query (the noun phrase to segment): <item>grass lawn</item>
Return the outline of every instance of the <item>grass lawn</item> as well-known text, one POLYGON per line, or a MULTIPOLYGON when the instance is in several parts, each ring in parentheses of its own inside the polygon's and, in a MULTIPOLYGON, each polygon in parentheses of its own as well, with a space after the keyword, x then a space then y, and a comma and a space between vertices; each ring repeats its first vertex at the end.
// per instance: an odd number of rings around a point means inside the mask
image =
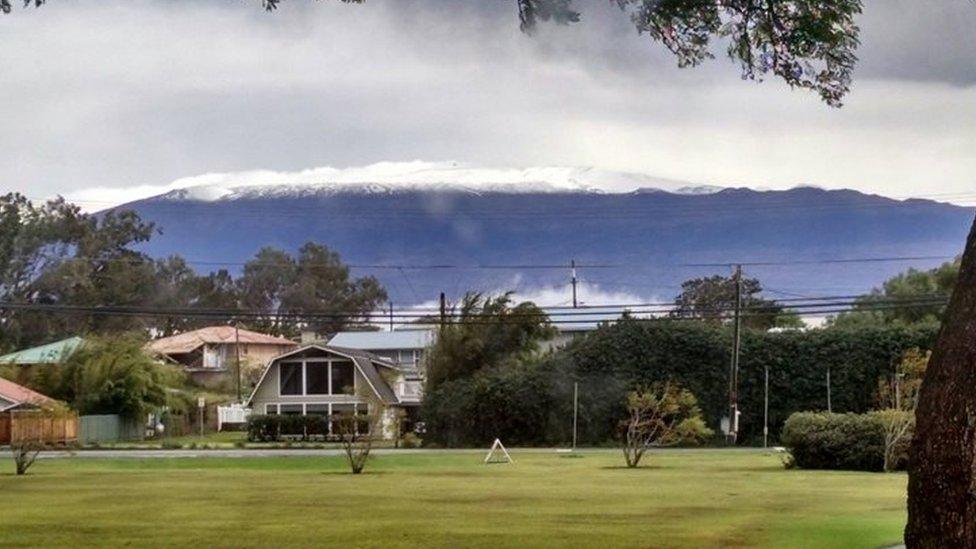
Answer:
POLYGON ((12 461, 0 458, 0 546, 42 547, 51 546, 89 547, 134 546, 237 547, 308 546, 390 547, 423 546, 456 547, 565 546, 590 547, 801 547, 874 548, 899 541, 905 520, 905 475, 783 470, 776 455, 725 451, 659 452, 646 457, 646 466, 635 470, 621 469, 622 457, 617 452, 587 452, 576 458, 551 453, 513 452, 514 464, 483 465, 476 454, 385 455, 374 458, 362 476, 347 475, 343 458, 248 458, 76 459, 39 461, 26 477, 14 477, 12 461))

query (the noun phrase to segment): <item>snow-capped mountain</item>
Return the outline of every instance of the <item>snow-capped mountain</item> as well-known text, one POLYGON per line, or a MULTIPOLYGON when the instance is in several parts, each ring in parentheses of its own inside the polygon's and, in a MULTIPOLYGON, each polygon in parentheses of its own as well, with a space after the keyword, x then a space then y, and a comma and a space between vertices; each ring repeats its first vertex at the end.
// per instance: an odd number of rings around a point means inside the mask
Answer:
POLYGON ((579 275, 588 288, 654 300, 674 297, 684 279, 729 271, 729 262, 772 262, 777 264, 747 267, 747 274, 759 277, 773 296, 860 294, 909 266, 930 267, 960 252, 973 216, 971 209, 925 200, 900 201, 848 190, 830 191, 809 187, 778 191, 706 187, 640 176, 617 180, 613 173, 581 169, 498 170, 479 180, 472 171, 451 167, 416 169, 405 177, 400 168, 369 171, 376 181, 364 181, 363 173, 308 174, 288 183, 257 176, 241 179, 203 176, 157 196, 125 204, 156 224, 162 232, 145 247, 154 256, 181 254, 202 272, 223 267, 235 272, 264 245, 293 251, 309 240, 327 244, 360 274, 377 275, 397 304, 419 304, 433 299, 442 291, 455 298, 466 290, 494 291, 551 288, 566 284, 570 259, 580 263, 579 275), (883 262, 809 264, 820 260, 922 256, 930 259, 883 262), (487 267, 549 264, 545 269, 487 267))

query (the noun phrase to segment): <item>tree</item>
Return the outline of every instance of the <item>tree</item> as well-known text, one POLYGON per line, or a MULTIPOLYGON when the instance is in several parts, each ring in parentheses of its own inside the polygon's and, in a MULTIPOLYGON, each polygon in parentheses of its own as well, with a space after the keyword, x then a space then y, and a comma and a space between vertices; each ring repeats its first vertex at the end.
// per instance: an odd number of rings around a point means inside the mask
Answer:
POLYGON ((554 332, 544 312, 532 302, 524 302, 513 306, 510 292, 494 298, 477 293, 470 293, 465 295, 460 304, 452 307, 440 330, 437 338, 425 358, 427 391, 433 390, 442 383, 456 379, 470 376, 483 369, 500 365, 528 355, 537 350, 540 342, 552 336, 554 332))
POLYGON ((387 409, 382 403, 375 399, 371 399, 366 405, 358 404, 354 412, 335 413, 332 418, 332 434, 339 439, 349 464, 352 474, 360 474, 364 469, 371 450, 374 438, 383 428, 383 418, 387 409), (360 411, 362 406, 366 406, 366 411, 360 411))
POLYGON ((938 341, 932 353, 920 391, 916 419, 916 431, 912 441, 909 460, 908 511, 909 518, 905 533, 905 540, 909 547, 976 547, 976 502, 971 489, 976 483, 976 424, 973 413, 976 408, 976 393, 972 389, 976 384, 976 224, 973 225, 961 262, 958 281, 946 311, 938 341))
POLYGON ((907 444, 912 437, 915 423, 915 411, 917 406, 919 391, 929 359, 930 353, 911 348, 904 355, 891 377, 879 379, 879 403, 881 410, 875 413, 882 426, 884 437, 884 471, 896 470, 906 454, 907 444))
MULTIPOLYGON (((682 283, 682 293, 676 297, 676 307, 669 315, 674 318, 682 318, 699 319, 714 323, 721 323, 729 319, 736 304, 737 285, 735 277, 716 276, 691 279, 682 283)), ((743 325, 752 329, 768 330, 774 327, 802 327, 802 321, 794 315, 785 314, 784 308, 774 301, 761 298, 759 294, 764 290, 756 278, 744 278, 741 282, 743 325)))
POLYGON ((692 443, 701 441, 711 435, 712 431, 706 427, 697 404, 697 400, 691 392, 672 383, 667 382, 629 392, 626 399, 627 417, 621 424, 623 435, 623 451, 627 467, 636 469, 647 449, 653 446, 667 446, 682 443, 692 443))
POLYGON ((387 299, 387 294, 376 278, 371 276, 351 279, 349 268, 341 262, 339 255, 322 245, 309 242, 300 249, 296 259, 284 251, 268 247, 261 249, 252 260, 245 264, 243 276, 239 279, 240 297, 245 308, 270 311, 270 315, 258 323, 257 328, 279 334, 293 336, 304 328, 323 334, 333 333, 341 330, 351 322, 364 318, 367 313, 377 310, 387 299), (290 316, 298 313, 313 316, 300 327, 290 316))
POLYGON ((55 315, 28 309, 32 306, 61 305, 94 306, 142 305, 147 303, 156 288, 153 260, 133 247, 147 241, 155 230, 153 224, 144 222, 132 211, 114 211, 95 216, 82 213, 79 208, 59 198, 38 206, 17 193, 0 197, 0 301, 13 303, 22 309, 5 308, 0 313, 0 347, 17 348, 84 331, 105 332, 145 327, 138 318, 120 315, 109 316, 84 313, 55 315))
POLYGON ((115 337, 87 338, 86 343, 59 364, 46 365, 34 374, 29 384, 40 392, 67 403, 74 410, 81 414, 116 414, 130 418, 142 418, 153 409, 169 404, 174 396, 173 391, 184 386, 184 374, 180 369, 156 362, 143 352, 143 340, 132 336, 124 335, 115 337))
POLYGON ((839 326, 849 326, 871 324, 896 324, 937 323, 941 321, 945 312, 945 300, 954 290, 959 276, 960 260, 958 259, 929 270, 910 269, 885 281, 882 286, 859 298, 851 311, 843 313, 832 319, 829 324, 839 326), (899 307, 869 310, 885 304, 899 304, 899 307))
POLYGON ((12 415, 11 420, 25 425, 21 428, 12 429, 10 444, 16 475, 25 475, 36 459, 40 452, 51 448, 62 447, 68 442, 64 437, 64 433, 55 426, 73 417, 67 409, 61 403, 34 403, 35 409, 15 412, 16 421, 12 415))

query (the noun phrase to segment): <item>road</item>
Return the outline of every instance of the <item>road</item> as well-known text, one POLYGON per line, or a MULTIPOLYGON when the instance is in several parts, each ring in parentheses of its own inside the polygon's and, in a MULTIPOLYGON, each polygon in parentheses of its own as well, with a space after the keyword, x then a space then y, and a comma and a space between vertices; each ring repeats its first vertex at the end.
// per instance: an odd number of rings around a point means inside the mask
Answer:
MULTIPOLYGON (((338 449, 187 449, 100 449, 96 450, 81 450, 73 452, 41 452, 38 459, 136 459, 179 458, 256 458, 279 457, 326 457, 343 455, 343 450, 338 449)), ((424 455, 447 454, 486 454, 489 448, 475 449, 385 449, 372 449, 373 455, 424 455)), ((554 454, 560 451, 554 448, 515 448, 510 451, 522 453, 554 454)), ((707 451, 718 450, 724 451, 753 452, 774 451, 760 448, 722 448, 718 449, 703 449, 707 451)), ((612 449, 579 449, 577 453, 603 453, 620 451, 612 449)), ((673 452, 702 451, 701 447, 686 449, 658 449, 654 452, 673 452)))

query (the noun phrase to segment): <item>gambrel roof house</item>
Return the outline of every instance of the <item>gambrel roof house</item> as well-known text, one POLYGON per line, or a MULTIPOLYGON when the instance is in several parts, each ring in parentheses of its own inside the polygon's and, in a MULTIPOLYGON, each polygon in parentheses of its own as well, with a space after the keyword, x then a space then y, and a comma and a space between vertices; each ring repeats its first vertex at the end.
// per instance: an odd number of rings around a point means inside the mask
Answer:
POLYGON ((378 404, 389 410, 396 408, 416 409, 420 399, 398 395, 394 388, 403 383, 408 372, 389 361, 366 351, 311 343, 270 360, 250 397, 245 403, 255 414, 312 415, 330 416, 335 414, 365 411, 378 404))

